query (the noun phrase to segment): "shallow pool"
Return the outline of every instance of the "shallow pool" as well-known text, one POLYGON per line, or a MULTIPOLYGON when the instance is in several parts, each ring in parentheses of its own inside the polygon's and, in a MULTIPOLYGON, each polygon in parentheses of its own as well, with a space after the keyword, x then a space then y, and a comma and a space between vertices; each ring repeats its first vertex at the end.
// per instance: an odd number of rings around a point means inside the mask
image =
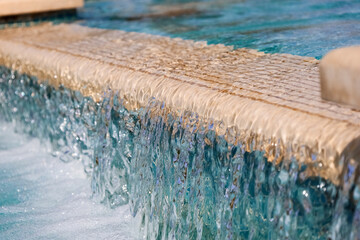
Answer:
POLYGON ((84 9, 79 11, 79 16, 84 20, 82 24, 94 27, 144 32, 182 38, 207 41, 211 43, 220 43, 237 47, 248 47, 271 53, 287 53, 320 58, 331 49, 349 45, 360 44, 360 0, 309 0, 305 1, 285 0, 254 0, 250 1, 232 0, 190 1, 179 0, 175 1, 153 0, 118 1, 114 0, 98 1, 87 1, 84 9))

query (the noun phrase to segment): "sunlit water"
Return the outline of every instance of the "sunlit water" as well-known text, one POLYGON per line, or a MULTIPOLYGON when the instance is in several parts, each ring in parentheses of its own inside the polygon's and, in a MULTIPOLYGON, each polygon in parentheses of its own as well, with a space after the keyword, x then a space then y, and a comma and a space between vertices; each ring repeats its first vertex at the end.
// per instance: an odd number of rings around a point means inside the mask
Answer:
POLYGON ((0 121, 0 239, 120 239, 135 239, 137 231, 136 227, 136 220, 131 216, 128 205, 112 209, 93 201, 89 180, 84 171, 81 162, 64 163, 50 154, 47 147, 37 139, 30 138, 22 134, 15 134, 11 124, 0 121))
MULTIPOLYGON (((30 154, 26 161, 19 161, 21 171, 29 167, 40 171, 31 175, 35 180, 42 176, 49 177, 50 183, 33 190, 35 196, 45 196, 42 201, 32 200, 32 196, 25 202, 26 212, 19 193, 28 191, 29 185, 25 189, 20 187, 27 175, 20 172, 14 181, 3 184, 9 193, 8 202, 21 210, 17 216, 20 222, 24 220, 24 229, 11 225, 13 217, 12 211, 5 212, 1 220, 10 225, 5 233, 23 234, 38 227, 46 226, 45 230, 37 233, 60 238, 70 236, 64 229, 74 230, 73 235, 78 236, 88 227, 85 233, 99 234, 103 231, 92 230, 88 225, 81 225, 94 221, 68 214, 76 214, 82 200, 86 204, 79 214, 87 213, 99 209, 98 223, 90 226, 104 226, 106 234, 121 234, 126 221, 130 221, 128 209, 139 225, 128 223, 135 228, 128 233, 133 237, 144 236, 148 239, 346 239, 359 238, 360 214, 360 187, 356 174, 358 163, 352 165, 344 163, 344 185, 340 188, 308 171, 306 165, 299 165, 290 144, 283 147, 274 145, 274 157, 279 157, 280 148, 286 149, 288 158, 275 165, 268 161, 261 147, 251 135, 237 135, 232 130, 223 135, 216 135, 214 129, 221 128, 221 123, 204 121, 195 113, 185 111, 177 117, 167 110, 166 105, 149 99, 148 107, 129 112, 114 92, 104 92, 104 99, 97 103, 91 99, 61 86, 57 89, 44 83, 40 84, 34 79, 0 66, 0 113, 5 120, 14 123, 16 131, 46 140, 57 158, 48 163, 53 169, 45 173, 41 156, 30 154), (67 177, 67 172, 74 178, 56 183, 56 176, 67 177), (91 188, 87 188, 83 170, 89 178, 88 183, 91 188), (48 231, 46 221, 53 223, 48 231), (238 141, 226 141, 235 137, 238 141), (32 206, 36 212, 31 216, 32 206), (95 205, 89 200, 91 195, 95 205), (59 185, 61 190, 55 190, 59 185)), ((310 154, 314 164, 320 164, 321 160, 305 146, 301 146, 303 154, 310 154)), ((18 169, 16 158, 7 162, 3 169, 13 168, 18 169)), ((31 147, 24 145, 14 150, 14 156, 31 147)))
POLYGON ((87 2, 84 9, 80 10, 79 15, 83 20, 82 24, 94 27, 117 29, 142 32, 196 40, 203 40, 212 43, 220 43, 237 47, 248 47, 271 53, 287 53, 320 58, 330 50, 339 47, 360 44, 360 0, 306 0, 302 1, 290 0, 251 0, 247 1, 233 0, 188 1, 180 0, 167 1, 163 0, 97 0, 87 2), (173 9, 186 9, 183 14, 174 15, 169 9, 167 16, 164 9, 159 9, 159 5, 169 6, 173 9), (197 2, 197 4, 189 4, 189 2, 197 2))
MULTIPOLYGON (((236 144, 227 143, 223 136, 215 136, 212 125, 200 127, 201 123, 195 113, 186 113, 179 117, 168 116, 161 104, 149 102, 149 108, 134 112, 127 111, 120 101, 114 101, 112 92, 102 103, 95 103, 75 92, 62 88, 57 90, 28 77, 20 75, 0 67, 0 117, 14 124, 0 122, 0 239, 131 239, 144 235, 151 239, 283 239, 353 239, 360 236, 358 231, 360 224, 359 184, 349 181, 344 191, 321 178, 306 176, 306 166, 299 166, 294 159, 286 159, 285 163, 277 166, 271 165, 260 151, 246 152, 244 144, 248 139, 236 144), (43 139, 44 144, 26 135, 43 139), (188 125, 182 126, 184 119, 188 119, 188 125)), ((227 44, 237 47, 249 47, 272 53, 279 52, 310 56, 321 58, 328 50, 342 46, 360 44, 360 1, 249 1, 196 5, 198 12, 177 16, 141 16, 151 13, 150 8, 167 1, 143 0, 129 1, 88 1, 85 8, 79 12, 81 23, 88 26, 135 31, 227 44)))

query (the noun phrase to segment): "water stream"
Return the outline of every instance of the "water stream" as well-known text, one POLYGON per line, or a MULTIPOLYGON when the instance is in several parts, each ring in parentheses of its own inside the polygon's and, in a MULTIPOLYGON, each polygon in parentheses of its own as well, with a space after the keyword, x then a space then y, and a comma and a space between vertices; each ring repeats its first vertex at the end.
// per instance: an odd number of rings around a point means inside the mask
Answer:
MULTIPOLYGON (((349 169, 346 181, 346 187, 340 188, 319 177, 308 175, 304 165, 300 166, 294 157, 276 165, 269 163, 263 153, 252 146, 249 152, 244 144, 249 139, 241 139, 235 143, 226 142, 227 136, 216 136, 213 124, 203 123, 195 113, 187 112, 177 117, 168 112, 164 104, 151 100, 147 108, 134 111, 126 111, 116 93, 106 92, 102 102, 96 103, 77 92, 60 87, 56 89, 44 83, 38 84, 37 79, 0 67, 0 112, 3 119, 15 125, 15 130, 49 142, 53 156, 68 164, 60 167, 55 163, 54 172, 78 166, 79 176, 74 174, 75 182, 85 172, 91 180, 92 201, 101 203, 109 208, 111 225, 115 224, 111 219, 118 219, 120 226, 128 224, 119 218, 110 209, 126 212, 128 205, 132 216, 140 221, 134 234, 150 239, 351 239, 359 236, 359 185, 354 178, 354 169, 349 169)), ((85 207, 94 208, 87 199, 90 195, 82 189, 70 188, 60 198, 65 198, 71 192, 86 202, 85 207)), ((62 211, 67 212, 80 203, 61 200, 55 219, 62 211)), ((20 218, 39 219, 53 204, 49 203, 49 208, 37 214, 29 215, 22 210, 20 218)), ((16 179, 5 188, 14 189, 24 189, 10 184, 18 184, 16 179)), ((2 210, 7 223, 13 214, 2 210)), ((19 204, 16 195, 8 200, 15 205, 19 204)), ((64 215, 64 224, 76 228, 64 215)), ((14 232, 13 225, 3 224, 11 229, 6 232, 14 232)), ((30 164, 24 160, 20 164, 30 164)), ((41 159, 38 165, 41 172, 41 159)))

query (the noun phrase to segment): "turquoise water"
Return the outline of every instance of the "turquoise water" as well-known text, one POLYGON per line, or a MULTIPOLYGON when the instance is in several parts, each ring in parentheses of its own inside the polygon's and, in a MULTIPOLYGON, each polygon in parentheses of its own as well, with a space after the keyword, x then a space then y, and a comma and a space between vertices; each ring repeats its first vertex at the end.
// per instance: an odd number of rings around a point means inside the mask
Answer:
MULTIPOLYGON (((80 94, 61 87, 57 90, 45 84, 38 84, 35 78, 25 77, 0 66, 0 239, 195 239, 360 239, 360 197, 359 183, 347 182, 345 188, 339 188, 319 177, 306 176, 306 166, 299 166, 294 159, 286 159, 283 164, 275 166, 268 162, 261 151, 246 152, 243 144, 230 144, 221 136, 215 136, 212 125, 202 125, 195 113, 186 113, 179 117, 169 116, 162 104, 150 100, 148 108, 133 112, 128 112, 111 92, 106 92, 104 102, 96 103, 80 94), (187 127, 181 126, 185 119, 189 120, 187 127)), ((143 32, 257 49, 272 53, 279 52, 310 56, 320 58, 330 49, 360 43, 360 1, 204 1, 194 4, 187 1, 124 0, 120 1, 88 1, 85 8, 79 12, 79 22, 87 26, 143 32), (170 5, 171 11, 159 9, 158 5, 170 5)), ((354 172, 349 168, 349 176, 354 172)))
POLYGON ((15 134, 14 125, 0 120, 0 240, 35 239, 110 239, 136 239, 136 232, 137 220, 130 215, 129 206, 125 205, 114 209, 110 209, 90 199, 92 194, 88 178, 84 171, 81 162, 75 161, 64 163, 52 155, 49 150, 47 141, 41 143, 38 139, 30 138, 23 134, 15 134))
MULTIPOLYGON (((300 166, 294 158, 286 159, 276 166, 268 162, 261 151, 246 152, 244 142, 230 144, 225 140, 226 136, 215 136, 213 123, 202 123, 196 114, 187 112, 177 118, 168 113, 164 105, 150 100, 148 107, 135 112, 127 111, 113 92, 105 93, 103 102, 96 103, 78 93, 61 87, 57 90, 45 84, 38 84, 36 79, 0 67, 0 113, 3 119, 14 124, 16 131, 45 140, 51 146, 53 161, 59 161, 53 170, 68 168, 74 164, 81 169, 81 174, 69 172, 76 180, 60 178, 65 183, 57 183, 52 178, 57 174, 48 174, 38 161, 34 162, 32 178, 37 178, 43 175, 52 180, 40 179, 36 181, 25 178, 22 169, 37 157, 44 158, 43 155, 31 155, 17 163, 16 156, 0 161, 1 176, 4 182, 2 199, 2 225, 0 222, 0 233, 8 239, 13 234, 32 233, 26 228, 47 226, 47 222, 67 224, 80 239, 84 239, 81 224, 92 220, 91 216, 72 217, 75 211, 71 208, 79 203, 68 194, 74 191, 85 202, 93 201, 107 206, 109 215, 114 217, 114 211, 125 207, 128 212, 119 212, 120 217, 109 224, 102 222, 106 217, 99 220, 98 237, 114 232, 119 220, 119 232, 125 224, 123 216, 130 213, 139 223, 137 228, 127 229, 130 236, 142 236, 146 239, 350 239, 359 238, 360 214, 360 191, 350 176, 355 172, 350 169, 343 190, 319 177, 306 175, 306 166, 300 166), (31 215, 23 210, 35 205, 23 186, 32 186, 32 181, 39 185, 30 192, 43 198, 37 207, 42 210, 31 215), (84 171, 89 178, 90 194, 82 177, 84 171), (64 207, 71 217, 57 218, 64 207), (21 211, 14 215, 14 211, 3 210, 9 205, 21 211), (52 205, 52 199, 59 199, 59 204, 52 205), (26 192, 19 195, 16 189, 26 192), (48 199, 47 190, 52 197, 48 199), (186 120, 187 126, 181 125, 186 120), (81 182, 78 190, 77 181, 81 182), (56 193, 53 197, 51 191, 56 193)), ((44 238, 57 236, 61 239, 70 237, 56 226, 50 224, 50 230, 43 233, 44 238)), ((26 153, 26 147, 20 147, 13 150, 26 153)), ((88 203, 82 211, 87 212, 88 203)), ((314 164, 318 160, 313 156, 314 164)))
POLYGON ((287 53, 320 58, 330 50, 339 47, 360 44, 360 0, 312 0, 304 1, 284 0, 220 1, 165 1, 147 0, 125 1, 111 1, 88 1, 85 8, 78 13, 83 20, 82 24, 95 27, 142 32, 182 38, 207 41, 211 43, 220 43, 234 46, 238 48, 244 47, 256 49, 270 53, 287 53), (166 16, 165 11, 158 8, 158 4, 169 6, 173 9, 186 9, 182 16, 166 16), (199 4, 189 4, 189 2, 196 2, 199 4))

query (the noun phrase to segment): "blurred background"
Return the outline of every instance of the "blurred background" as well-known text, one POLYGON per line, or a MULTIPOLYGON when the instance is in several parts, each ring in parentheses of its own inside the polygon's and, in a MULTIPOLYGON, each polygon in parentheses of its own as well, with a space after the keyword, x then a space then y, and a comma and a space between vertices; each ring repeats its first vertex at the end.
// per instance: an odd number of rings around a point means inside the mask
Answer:
POLYGON ((83 25, 95 27, 133 31, 197 40, 205 40, 211 44, 218 43, 235 46, 237 48, 247 47, 270 53, 289 53, 298 55, 315 57, 319 59, 327 52, 332 49, 344 46, 360 44, 360 0, 309 0, 305 1, 283 0, 254 0, 248 1, 230 0, 195 1, 183 0, 86 0, 84 8, 77 11, 83 25))

